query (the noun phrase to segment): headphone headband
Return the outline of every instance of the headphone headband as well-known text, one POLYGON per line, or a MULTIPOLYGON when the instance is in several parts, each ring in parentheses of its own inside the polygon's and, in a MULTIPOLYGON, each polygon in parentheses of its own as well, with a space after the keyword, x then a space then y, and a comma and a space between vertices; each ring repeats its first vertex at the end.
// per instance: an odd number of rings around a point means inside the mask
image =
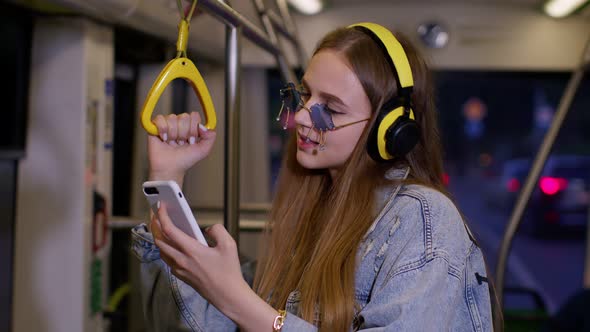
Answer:
POLYGON ((354 24, 349 26, 349 28, 358 27, 369 30, 376 38, 375 39, 387 52, 391 60, 394 67, 393 69, 397 74, 399 80, 399 84, 402 89, 413 87, 414 83, 410 65, 405 52, 402 46, 390 30, 378 24, 366 22, 354 24))

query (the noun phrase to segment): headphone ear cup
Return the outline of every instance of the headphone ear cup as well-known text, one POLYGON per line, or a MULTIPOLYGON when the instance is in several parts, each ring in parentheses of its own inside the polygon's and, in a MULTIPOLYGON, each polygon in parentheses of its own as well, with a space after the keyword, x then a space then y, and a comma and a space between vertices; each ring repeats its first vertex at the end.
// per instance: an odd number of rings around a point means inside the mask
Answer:
POLYGON ((385 162, 392 159, 406 155, 418 142, 420 138, 420 132, 418 124, 408 115, 413 113, 412 109, 408 114, 400 104, 390 104, 379 112, 373 126, 370 131, 367 143, 367 151, 371 158, 377 162, 385 162))
POLYGON ((374 161, 379 162, 383 162, 387 160, 383 159, 380 154, 378 150, 377 133, 377 126, 373 126, 373 127, 370 132, 369 135, 366 148, 369 155, 374 161))
POLYGON ((405 114, 403 116, 397 119, 391 127, 387 130, 386 137, 386 148, 389 154, 398 157, 404 156, 412 150, 419 141, 420 137, 420 129, 415 121, 411 119, 405 114))
POLYGON ((382 110, 377 114, 377 117, 369 133, 367 144, 366 148, 369 155, 374 161, 379 162, 385 162, 390 159, 380 153, 379 149, 379 145, 385 145, 385 137, 379 137, 379 130, 382 125, 383 120, 389 112, 382 110))

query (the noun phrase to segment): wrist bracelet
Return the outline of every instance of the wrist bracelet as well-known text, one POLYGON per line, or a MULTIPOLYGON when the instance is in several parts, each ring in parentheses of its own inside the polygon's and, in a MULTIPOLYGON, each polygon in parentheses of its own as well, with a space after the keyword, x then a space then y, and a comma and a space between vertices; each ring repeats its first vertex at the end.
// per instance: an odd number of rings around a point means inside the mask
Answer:
POLYGON ((281 331, 282 327, 283 327, 286 314, 286 311, 284 310, 278 310, 279 314, 280 315, 276 316, 273 322, 273 332, 276 332, 281 331))

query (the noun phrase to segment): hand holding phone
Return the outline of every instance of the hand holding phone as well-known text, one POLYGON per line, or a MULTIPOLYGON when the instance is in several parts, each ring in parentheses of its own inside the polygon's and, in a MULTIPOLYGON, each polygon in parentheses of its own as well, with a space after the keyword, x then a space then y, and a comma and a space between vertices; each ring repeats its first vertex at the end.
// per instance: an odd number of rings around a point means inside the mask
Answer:
POLYGON ((206 246, 208 245, 193 215, 189 205, 176 182, 172 181, 148 181, 143 183, 143 191, 148 201, 153 212, 157 215, 160 202, 164 202, 166 208, 171 220, 177 227, 190 236, 196 239, 201 243, 206 246))

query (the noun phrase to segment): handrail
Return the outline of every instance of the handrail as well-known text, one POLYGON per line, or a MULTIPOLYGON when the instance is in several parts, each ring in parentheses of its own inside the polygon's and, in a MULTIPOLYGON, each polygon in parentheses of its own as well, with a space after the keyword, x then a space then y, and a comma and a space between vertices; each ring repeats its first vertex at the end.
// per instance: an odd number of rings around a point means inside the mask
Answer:
POLYGON ((263 25, 272 43, 276 45, 279 49, 280 53, 275 55, 276 60, 280 69, 282 77, 285 82, 298 82, 298 81, 294 72, 290 67, 285 56, 285 53, 279 40, 274 30, 273 24, 265 8, 263 0, 252 0, 258 12, 263 25))
POLYGON ((225 24, 229 26, 242 28, 242 33, 251 41, 268 52, 276 56, 280 53, 279 47, 259 28, 227 4, 220 0, 199 0, 198 6, 220 20, 225 24))
POLYGON ((239 226, 240 174, 239 170, 240 154, 240 90, 241 64, 240 60, 241 50, 241 27, 236 27, 228 26, 226 33, 226 65, 225 80, 226 84, 225 99, 225 137, 224 180, 224 225, 239 246, 239 226))
POLYGON ((590 289, 590 207, 589 205, 588 213, 586 235, 586 242, 585 261, 584 266, 583 287, 586 289, 590 289))
POLYGON ((290 14, 287 2, 287 0, 276 0, 279 11, 281 17, 287 29, 294 38, 295 39, 294 44, 297 52, 299 63, 300 68, 302 69, 306 68, 308 59, 306 54, 302 46, 302 44, 299 38, 299 34, 297 28, 291 15, 290 14))
MULTIPOLYGON (((240 213, 269 213, 271 209, 271 203, 242 203, 239 208, 240 213)), ((221 212, 225 208, 221 205, 214 205, 208 204, 206 205, 191 205, 191 208, 197 211, 212 212, 221 212)))
POLYGON ((520 223, 526 207, 545 163, 571 105, 576 92, 583 77, 588 67, 590 55, 590 38, 589 38, 584 49, 579 66, 573 74, 569 81, 549 129, 545 136, 534 161, 532 168, 520 193, 506 228, 500 248, 496 270, 496 280, 498 300, 503 307, 503 296, 505 272, 507 260, 515 233, 520 223))
MULTIPOLYGON (((109 221, 108 225, 109 229, 130 229, 148 221, 146 219, 134 218, 123 216, 112 216, 109 221)), ((242 218, 239 222, 239 231, 263 231, 266 226, 266 220, 258 218, 242 218)), ((211 218, 211 216, 200 216, 198 213, 203 211, 194 211, 195 215, 197 215, 199 226, 203 228, 210 226, 217 223, 215 218, 211 218)))
POLYGON ((287 27, 282 21, 282 19, 277 13, 270 9, 267 9, 266 12, 274 27, 279 33, 288 39, 291 43, 295 44, 297 41, 294 35, 289 31, 287 27))
POLYGON ((239 167, 240 87, 240 43, 242 34, 255 44, 275 56, 284 82, 297 82, 296 75, 287 62, 283 48, 275 32, 275 27, 292 42, 298 54, 301 67, 305 65, 304 53, 301 49, 301 44, 294 34, 295 26, 289 15, 285 1, 279 1, 278 5, 281 11, 281 19, 289 21, 282 24, 279 20, 279 16, 264 9, 264 2, 257 0, 253 0, 266 32, 266 34, 231 7, 230 1, 214 0, 200 0, 197 5, 227 25, 226 38, 226 87, 225 104, 226 110, 225 127, 224 190, 224 224, 237 243, 239 239, 239 188, 240 176, 239 167))
MULTIPOLYGON (((590 289, 590 206, 588 207, 587 218, 586 242, 585 261, 584 265, 583 286, 586 289, 590 289)), ((589 51, 590 46, 587 45, 586 53, 583 62, 585 65, 586 71, 590 70, 590 49, 589 51)), ((590 44, 590 40, 588 43, 590 44)))

